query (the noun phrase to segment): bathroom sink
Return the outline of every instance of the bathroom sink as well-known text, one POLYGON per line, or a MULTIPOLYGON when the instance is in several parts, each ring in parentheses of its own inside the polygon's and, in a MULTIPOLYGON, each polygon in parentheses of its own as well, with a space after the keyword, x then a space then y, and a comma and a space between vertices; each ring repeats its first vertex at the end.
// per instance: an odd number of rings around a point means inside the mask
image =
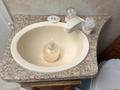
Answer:
POLYGON ((72 68, 73 67, 79 64, 84 60, 88 53, 89 49, 89 43, 87 38, 85 34, 78 30, 73 32, 69 34, 64 32, 64 27, 65 23, 59 23, 61 22, 55 23, 51 23, 47 21, 45 22, 41 22, 30 25, 27 26, 18 32, 14 37, 11 44, 11 52, 13 57, 16 62, 25 68, 33 71, 42 72, 56 72, 61 71, 72 68))

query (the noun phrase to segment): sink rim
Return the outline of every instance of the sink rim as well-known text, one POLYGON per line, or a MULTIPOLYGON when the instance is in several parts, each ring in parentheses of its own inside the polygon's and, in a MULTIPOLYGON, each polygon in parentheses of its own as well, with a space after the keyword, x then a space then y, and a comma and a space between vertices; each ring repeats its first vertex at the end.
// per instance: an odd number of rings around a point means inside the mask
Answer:
POLYGON ((77 61, 71 64, 66 65, 62 66, 48 67, 48 66, 46 67, 35 65, 28 62, 21 56, 20 55, 17 49, 17 45, 19 41, 20 38, 26 33, 36 28, 43 26, 55 26, 64 27, 65 23, 60 22, 56 23, 51 23, 47 21, 43 21, 45 22, 41 22, 32 24, 25 27, 16 34, 13 38, 11 44, 11 48, 10 48, 12 56, 16 62, 25 68, 33 71, 42 72, 57 72, 69 69, 79 64, 84 60, 88 53, 89 49, 89 42, 87 36, 82 32, 79 33, 82 34, 83 38, 82 36, 83 39, 80 40, 83 40, 83 47, 81 52, 80 55, 75 58, 76 60, 77 58, 77 61))

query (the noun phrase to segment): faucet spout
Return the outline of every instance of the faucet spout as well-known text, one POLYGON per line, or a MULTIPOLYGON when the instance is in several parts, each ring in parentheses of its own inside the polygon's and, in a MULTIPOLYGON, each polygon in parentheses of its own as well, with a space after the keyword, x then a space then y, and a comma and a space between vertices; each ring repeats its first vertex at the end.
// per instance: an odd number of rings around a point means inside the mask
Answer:
POLYGON ((74 31, 76 27, 77 28, 81 28, 82 22, 85 20, 81 18, 76 16, 76 17, 73 18, 67 21, 65 25, 64 30, 65 32, 70 33, 74 31))

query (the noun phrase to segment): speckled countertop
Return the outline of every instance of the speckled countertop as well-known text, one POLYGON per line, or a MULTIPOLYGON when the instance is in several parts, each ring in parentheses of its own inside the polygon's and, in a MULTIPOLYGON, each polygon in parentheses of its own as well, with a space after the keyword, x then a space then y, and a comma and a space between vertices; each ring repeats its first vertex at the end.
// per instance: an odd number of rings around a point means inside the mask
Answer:
MULTIPOLYGON (((101 30, 101 29, 105 23, 111 17, 109 16, 89 16, 92 17, 96 20, 96 25, 95 29, 88 37, 90 44, 90 49, 88 54, 86 58, 81 63, 74 67, 64 71, 52 73, 41 73, 28 70, 22 67, 17 63, 15 61, 12 57, 10 51, 10 44, 13 37, 16 33, 24 27, 28 25, 36 22, 45 21, 47 16, 43 16, 25 15, 16 15, 13 17, 14 21, 14 29, 13 29, 9 39, 8 44, 6 48, 2 62, 0 64, 0 78, 7 80, 21 82, 26 82, 39 81, 43 81, 60 80, 70 80, 75 79, 88 78, 92 77, 97 74, 98 69, 97 62, 96 51, 98 37, 101 30)), ((62 20, 60 20, 64 22, 64 16, 60 16, 62 20)), ((83 19, 85 17, 84 15, 83 19)))

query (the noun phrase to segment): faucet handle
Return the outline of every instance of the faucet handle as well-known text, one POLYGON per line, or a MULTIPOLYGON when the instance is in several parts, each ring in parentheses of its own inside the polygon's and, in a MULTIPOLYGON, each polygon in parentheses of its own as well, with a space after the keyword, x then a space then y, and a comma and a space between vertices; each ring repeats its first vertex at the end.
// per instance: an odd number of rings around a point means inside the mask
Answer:
POLYGON ((77 13, 75 9, 71 7, 70 7, 66 9, 66 16, 65 21, 67 21, 77 16, 77 13))
POLYGON ((94 29, 96 25, 96 21, 91 17, 87 17, 83 23, 83 27, 82 27, 84 32, 87 34, 91 33, 93 29, 94 29))

